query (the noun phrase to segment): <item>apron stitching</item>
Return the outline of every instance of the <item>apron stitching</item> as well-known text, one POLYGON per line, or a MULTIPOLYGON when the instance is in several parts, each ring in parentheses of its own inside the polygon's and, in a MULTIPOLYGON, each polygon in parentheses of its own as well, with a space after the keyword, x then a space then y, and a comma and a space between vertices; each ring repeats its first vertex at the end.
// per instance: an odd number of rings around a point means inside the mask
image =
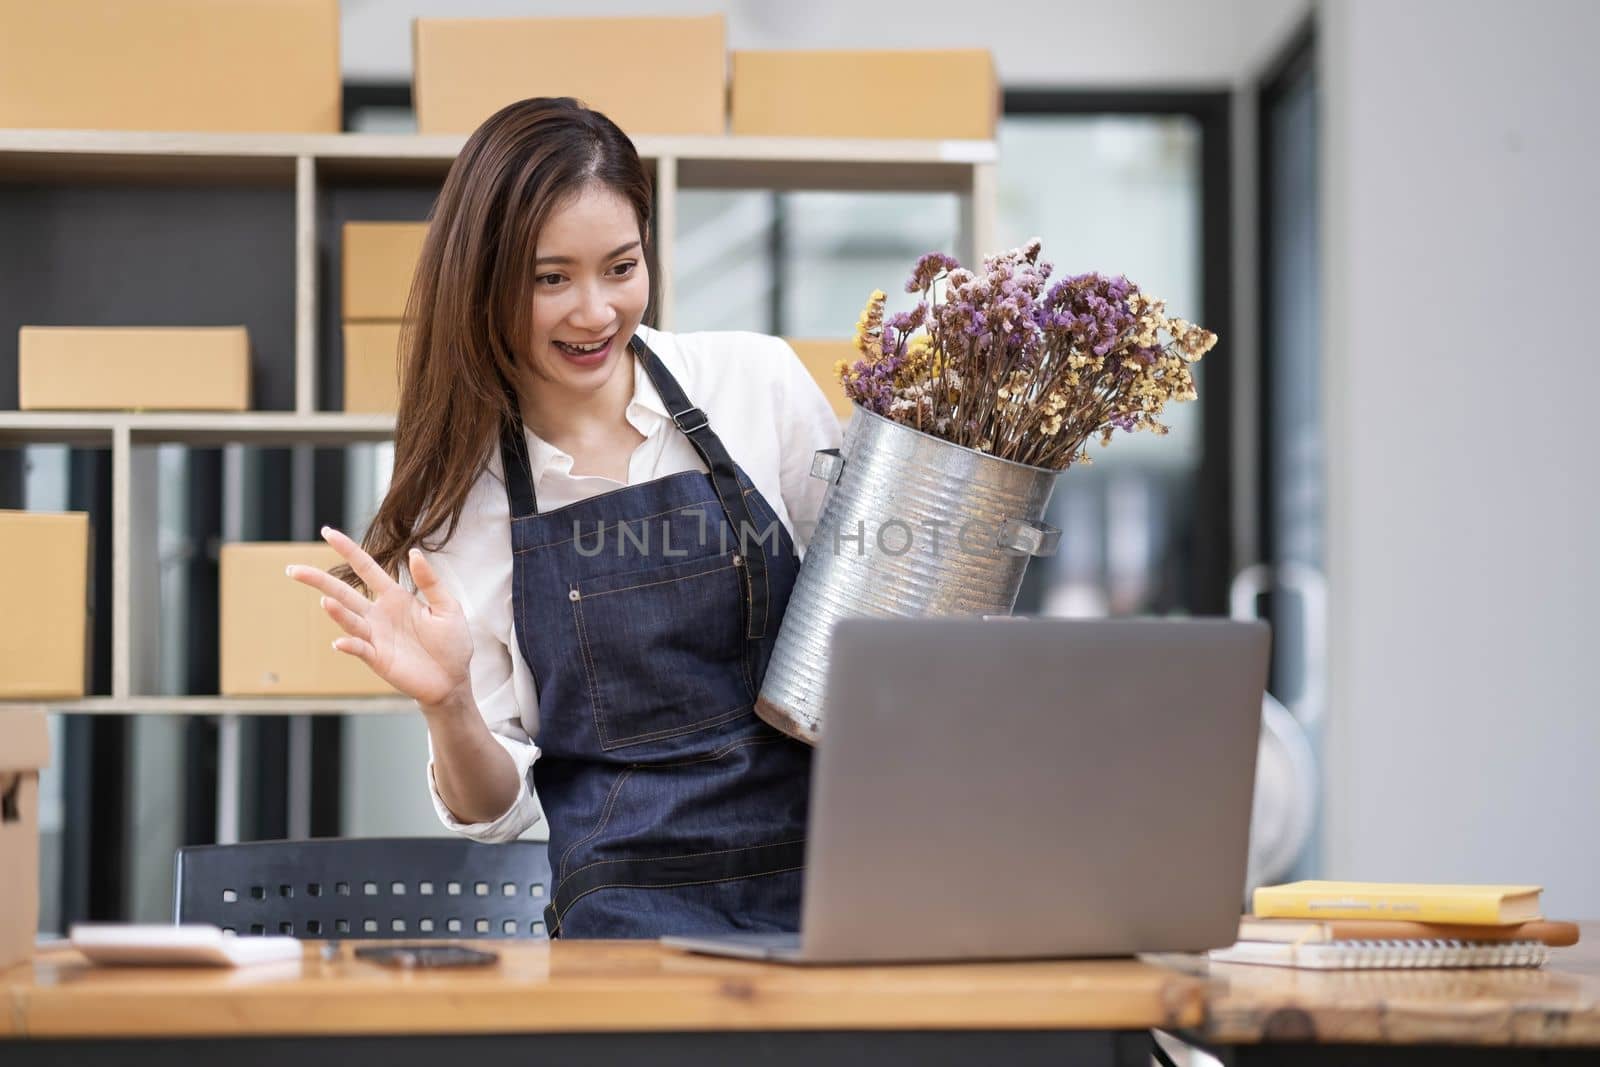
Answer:
MULTIPOLYGON (((753 702, 759 695, 755 679, 754 662, 759 647, 755 642, 747 641, 743 666, 747 684, 747 689, 753 702)), ((762 507, 766 507, 764 500, 759 494, 759 488, 753 484, 743 491, 747 510, 755 516, 755 506, 750 503, 751 494, 757 494, 756 500, 762 507)), ((762 567, 763 586, 767 593, 766 602, 770 612, 770 582, 768 568, 762 567)), ((766 628, 765 615, 762 622, 763 633, 766 628)), ((774 522, 779 522, 774 512, 772 516, 774 522)), ((781 522, 779 544, 781 549, 781 522)), ((753 611, 753 598, 749 603, 753 611)))
MULTIPOLYGON (((738 528, 738 522, 729 506, 717 479, 712 477, 711 482, 728 522, 735 526, 734 534, 741 550, 743 549, 743 535, 744 531, 738 528)), ((743 581, 749 621, 744 636, 745 641, 754 640, 758 637, 750 635, 749 628, 754 625, 753 583, 746 569, 743 581)), ((748 516, 748 511, 742 507, 743 501, 741 496, 741 510, 748 516)), ((758 551, 764 552, 758 544, 758 551)), ((763 627, 762 636, 765 631, 763 627)))
POLYGON ((653 768, 662 768, 688 766, 700 763, 714 762, 741 748, 759 744, 773 744, 785 739, 782 734, 775 737, 761 736, 740 739, 709 755, 702 755, 682 760, 649 765, 653 768))
MULTIPOLYGON (((571 844, 563 852, 560 862, 562 870, 558 877, 558 881, 564 882, 568 876, 564 871, 573 849, 591 839, 607 825, 612 814, 614 805, 620 794, 621 786, 634 772, 643 768, 638 764, 627 768, 612 786, 601 823, 585 837, 571 844)), ((738 749, 757 744, 769 744, 782 738, 752 737, 732 742, 708 757, 702 757, 665 764, 651 765, 651 769, 658 767, 674 767, 691 765, 695 763, 714 761, 738 749)))
MULTIPOLYGON (((770 593, 769 570, 768 565, 771 561, 766 558, 765 549, 761 548, 762 557, 761 578, 762 576, 764 594, 763 599, 763 615, 760 622, 761 633, 766 634, 768 613, 770 609, 770 593)), ((752 486, 750 490, 746 490, 741 494, 745 504, 745 512, 755 519, 748 504, 749 492, 756 487, 752 486)), ((758 533, 758 548, 760 544, 760 537, 758 533)), ((753 612, 753 598, 752 600, 752 614, 753 612)))
POLYGON ((761 569, 761 576, 763 583, 763 613, 760 626, 763 637, 767 632, 771 601, 769 560, 765 557, 765 552, 763 548, 763 561, 761 569))
MULTIPOLYGON (((639 765, 633 765, 621 774, 613 785, 607 800, 605 812, 599 825, 587 835, 564 850, 559 865, 558 882, 564 882, 569 876, 565 869, 572 852, 577 846, 590 840, 608 825, 616 801, 620 796, 621 785, 636 771, 643 768, 639 765)), ((755 737, 740 740, 732 743, 710 756, 664 764, 652 765, 651 768, 688 766, 696 763, 713 762, 738 749, 753 745, 774 743, 782 738, 755 737)))
MULTIPOLYGON (((582 601, 609 594, 669 584, 712 575, 726 568, 722 566, 714 566, 698 573, 610 590, 582 594, 581 599, 571 602, 585 656, 585 667, 589 677, 593 716, 597 733, 604 749, 608 751, 630 745, 671 738, 709 728, 742 716, 751 707, 747 702, 694 722, 671 728, 621 737, 612 737, 603 726, 598 711, 602 703, 599 696, 598 673, 586 635, 586 627, 582 610, 582 601)), ((740 655, 740 661, 747 680, 747 689, 752 689, 747 655, 740 655)))
MULTIPOLYGON (((723 569, 732 569, 732 563, 724 565, 712 566, 705 570, 694 573, 661 580, 582 594, 587 599, 591 599, 612 594, 680 582, 708 576, 714 574, 723 569)), ((722 557, 712 557, 717 560, 722 557)))
POLYGON ((586 836, 570 844, 563 852, 560 862, 560 880, 565 881, 567 876, 565 870, 573 850, 592 839, 605 829, 612 815, 616 800, 620 795, 621 787, 637 768, 629 768, 619 775, 613 785, 600 821, 586 836))
MULTIPOLYGON (((723 855, 767 849, 805 843, 807 839, 801 838, 733 848, 642 858, 626 858, 594 861, 574 869, 561 881, 566 882, 586 870, 605 865, 662 862, 667 862, 723 855)), ((559 893, 559 885, 554 892, 559 893)))
MULTIPOLYGON (((746 684, 746 691, 753 703, 756 698, 756 692, 752 667, 753 661, 760 643, 746 637, 743 642, 743 648, 740 658, 742 670, 746 684)), ((748 634, 748 620, 742 620, 746 623, 744 630, 748 634)), ((740 572, 746 572, 746 568, 739 567, 740 572)), ((744 573, 745 580, 749 581, 748 574, 744 573)))
POLYGON ((656 884, 611 883, 587 889, 568 903, 565 910, 556 912, 558 922, 564 921, 564 916, 580 901, 592 893, 609 888, 629 888, 658 889, 704 885, 746 880, 778 874, 804 870, 804 866, 782 868, 756 874, 735 875, 721 878, 656 884))
POLYGON ((751 660, 755 650, 747 643, 747 647, 741 658, 741 664, 747 688, 747 692, 753 704, 757 696, 751 660))
POLYGON ((608 740, 599 715, 601 704, 596 671, 594 667, 587 636, 581 600, 570 602, 579 639, 591 698, 591 712, 597 735, 604 743, 608 740))
POLYGON ((603 740, 603 747, 608 751, 654 740, 660 740, 698 731, 741 717, 750 710, 751 705, 747 701, 729 711, 717 713, 712 717, 682 726, 645 734, 633 735, 623 738, 603 740))
MULTIPOLYGON (((615 521, 620 525, 625 522, 640 522, 685 510, 704 507, 707 501, 698 501, 693 503, 681 505, 650 514, 615 521)), ((514 550, 514 554, 525 554, 545 548, 560 547, 571 543, 580 538, 572 537, 558 541, 526 546, 514 550)), ((547 517, 557 512, 538 512, 536 517, 547 517)), ((599 497, 592 497, 576 503, 586 503, 599 497)), ((625 488, 637 488, 637 486, 629 486, 625 488)))

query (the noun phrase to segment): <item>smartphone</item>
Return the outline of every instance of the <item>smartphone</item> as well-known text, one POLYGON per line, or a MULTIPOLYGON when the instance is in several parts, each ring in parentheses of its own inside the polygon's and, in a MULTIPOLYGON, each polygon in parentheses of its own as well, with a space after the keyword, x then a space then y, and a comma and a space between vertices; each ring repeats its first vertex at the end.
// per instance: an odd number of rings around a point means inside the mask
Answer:
POLYGON ((454 943, 437 944, 410 944, 364 947, 355 949, 353 954, 356 958, 391 967, 402 968, 460 967, 485 966, 498 962, 498 953, 491 951, 477 949, 454 943))

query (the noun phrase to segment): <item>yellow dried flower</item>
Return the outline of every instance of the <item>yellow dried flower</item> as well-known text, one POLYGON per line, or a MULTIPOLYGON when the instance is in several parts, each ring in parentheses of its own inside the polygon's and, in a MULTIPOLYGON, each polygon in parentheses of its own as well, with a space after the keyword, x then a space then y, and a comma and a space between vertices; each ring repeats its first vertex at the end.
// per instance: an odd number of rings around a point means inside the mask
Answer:
POLYGON ((857 349, 868 361, 875 362, 883 357, 882 342, 882 334, 886 293, 881 290, 874 290, 862 312, 855 329, 854 341, 857 349))

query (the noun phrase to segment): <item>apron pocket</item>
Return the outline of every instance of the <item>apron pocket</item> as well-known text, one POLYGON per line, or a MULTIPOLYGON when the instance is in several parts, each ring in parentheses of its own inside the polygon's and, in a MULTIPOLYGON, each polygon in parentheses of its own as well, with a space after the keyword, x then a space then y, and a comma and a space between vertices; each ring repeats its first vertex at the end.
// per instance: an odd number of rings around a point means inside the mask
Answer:
POLYGON ((569 600, 601 748, 610 749, 673 738, 723 724, 751 713, 754 696, 743 635, 743 579, 732 553, 682 561, 661 567, 571 582, 569 600))

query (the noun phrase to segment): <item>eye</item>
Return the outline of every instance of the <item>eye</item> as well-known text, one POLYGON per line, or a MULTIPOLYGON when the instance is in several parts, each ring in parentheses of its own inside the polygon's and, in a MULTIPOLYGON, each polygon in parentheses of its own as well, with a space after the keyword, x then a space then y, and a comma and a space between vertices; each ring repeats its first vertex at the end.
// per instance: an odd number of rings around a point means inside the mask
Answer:
POLYGON ((540 276, 536 279, 537 283, 542 286, 552 286, 557 285, 564 281, 564 276, 557 274, 546 274, 540 276))
POLYGON ((637 261, 628 261, 618 264, 612 268, 612 273, 619 277, 626 276, 632 272, 637 265, 637 261))

